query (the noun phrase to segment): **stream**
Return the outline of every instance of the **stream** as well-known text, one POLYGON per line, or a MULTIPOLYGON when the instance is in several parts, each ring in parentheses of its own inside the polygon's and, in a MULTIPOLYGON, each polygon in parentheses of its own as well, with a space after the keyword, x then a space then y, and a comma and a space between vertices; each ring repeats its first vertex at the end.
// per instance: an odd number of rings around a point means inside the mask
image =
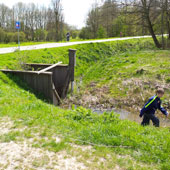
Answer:
MULTIPOLYGON (((110 109, 106 109, 102 110, 95 108, 91 108, 93 112, 100 114, 103 114, 105 112, 110 112, 114 111, 116 114, 120 115, 120 119, 124 120, 126 119, 131 121, 135 121, 136 122, 141 123, 142 119, 142 118, 139 117, 139 113, 131 113, 125 110, 121 109, 114 109, 116 108, 110 109)), ((163 127, 170 127, 170 120, 168 119, 164 116, 164 118, 160 118, 159 116, 160 124, 160 126, 163 127)), ((150 120, 150 124, 152 125, 152 123, 150 120)))

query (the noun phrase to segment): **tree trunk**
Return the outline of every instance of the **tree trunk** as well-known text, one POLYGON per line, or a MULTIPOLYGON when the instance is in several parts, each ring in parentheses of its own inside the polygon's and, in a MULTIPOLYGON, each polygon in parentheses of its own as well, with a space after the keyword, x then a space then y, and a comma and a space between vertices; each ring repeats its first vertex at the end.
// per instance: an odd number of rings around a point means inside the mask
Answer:
POLYGON ((164 50, 165 46, 164 35, 164 5, 162 0, 162 6, 161 19, 161 27, 162 41, 162 47, 164 50))
POLYGON ((168 8, 168 2, 166 0, 166 6, 165 4, 166 10, 165 8, 166 12, 166 22, 168 34, 168 39, 170 39, 170 22, 168 8))
POLYGON ((158 40, 154 32, 152 24, 148 15, 147 19, 149 31, 152 37, 157 48, 161 48, 161 45, 158 40))
POLYGON ((168 39, 170 39, 170 23, 167 18, 166 24, 167 22, 167 27, 168 35, 168 39))
POLYGON ((150 33, 157 48, 161 48, 161 45, 158 40, 153 29, 153 27, 150 17, 150 7, 151 3, 148 7, 147 4, 147 0, 141 0, 141 1, 143 8, 144 16, 148 25, 148 28, 150 33))
POLYGON ((34 29, 33 28, 31 29, 32 41, 34 41, 34 29))

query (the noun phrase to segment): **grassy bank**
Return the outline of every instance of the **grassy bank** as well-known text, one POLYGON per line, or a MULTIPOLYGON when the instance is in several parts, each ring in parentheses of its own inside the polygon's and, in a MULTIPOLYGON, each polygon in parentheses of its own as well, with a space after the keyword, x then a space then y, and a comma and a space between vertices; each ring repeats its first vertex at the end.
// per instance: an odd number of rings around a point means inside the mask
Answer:
MULTIPOLYGON (((30 42, 21 42, 20 46, 24 46, 37 45, 41 44, 56 43, 63 43, 67 41, 65 40, 57 42, 55 41, 50 41, 38 42, 34 41, 30 42)), ((14 42, 10 42, 12 43, 6 43, 8 44, 2 43, 0 43, 0 48, 16 47, 18 47, 18 43, 14 42)), ((70 42, 83 41, 90 41, 88 40, 90 39, 85 40, 77 38, 78 39, 70 39, 70 42)), ((94 39, 92 39, 89 40, 93 40, 94 39)))
MULTIPOLYGON (((33 138, 32 146, 34 147, 43 148, 52 151, 57 152, 64 150, 70 151, 71 143, 82 144, 88 145, 93 143, 96 150, 93 154, 94 157, 99 155, 104 158, 113 154, 119 155, 119 159, 114 160, 114 164, 111 160, 115 159, 115 157, 109 159, 111 162, 107 164, 112 169, 115 163, 126 169, 157 169, 168 170, 170 166, 169 163, 170 133, 168 128, 161 128, 159 129, 151 127, 142 127, 136 123, 125 120, 123 121, 118 118, 114 113, 110 114, 106 113, 103 115, 97 115, 81 107, 76 109, 66 110, 47 104, 41 100, 37 99, 34 95, 28 92, 28 87, 18 82, 17 78, 10 79, 4 74, 0 73, 0 115, 4 117, 9 116, 14 122, 13 129, 24 129, 21 131, 17 130, 0 136, 1 142, 20 141, 27 139, 33 138), (58 136, 62 139, 60 143, 55 144, 54 136, 58 136), (44 140, 44 138, 48 138, 48 140, 44 140), (13 80, 18 83, 14 83, 13 80)), ((90 150, 88 150, 88 157, 90 157, 90 150)), ((83 154, 82 152, 78 154, 83 154)), ((85 163, 87 162, 83 159, 85 163)))
MULTIPOLYGON (((65 40, 63 40, 58 42, 54 41, 37 42, 35 41, 30 42, 32 41, 28 42, 21 42, 21 44, 19 45, 24 46, 37 45, 41 44, 56 43, 63 43, 67 41, 65 40)), ((73 39, 71 38, 69 42, 85 41, 100 40, 119 38, 121 37, 119 37, 109 37, 111 38, 96 39, 83 39, 77 38, 73 39)), ((19 46, 18 45, 18 43, 14 42, 10 42, 12 43, 6 43, 8 44, 2 43, 0 43, 0 48, 15 47, 19 46)))
MULTIPOLYGON (((47 104, 42 98, 38 99, 31 91, 28 87, 17 78, 0 73, 0 113, 1 117, 9 117, 14 123, 13 129, 23 129, 22 132, 18 130, 10 132, 0 136, 0 142, 21 141, 27 139, 33 138, 32 146, 56 152, 60 152, 61 150, 65 150, 73 155, 76 153, 83 156, 79 161, 83 162, 89 169, 114 169, 116 165, 123 169, 134 170, 157 169, 166 170, 170 169, 170 160, 169 156, 170 152, 170 132, 168 128, 142 127, 136 123, 125 120, 121 120, 113 113, 106 113, 102 115, 95 114, 88 110, 81 107, 75 109, 74 106, 70 109, 64 109, 47 104), (94 145, 92 149, 85 152, 72 151, 72 142, 81 145, 94 145), (62 142, 56 143, 53 137, 60 136, 62 142), (105 159, 105 163, 98 161, 99 157, 105 159), (43 139, 48 137, 48 141, 43 139), (91 160, 92 157, 97 159, 91 160)), ((100 43, 79 45, 59 48, 29 51, 18 53, 0 55, 0 68, 19 69, 19 63, 25 62, 44 63, 54 63, 61 61, 68 64, 68 48, 77 48, 76 85, 74 97, 70 96, 65 102, 65 105, 68 101, 74 104, 81 104, 85 106, 94 105, 92 106, 101 105, 104 107, 120 107, 133 108, 134 110, 144 103, 145 98, 152 94, 157 84, 165 86, 166 92, 164 105, 169 108, 169 84, 170 86, 169 75, 170 55, 169 51, 163 51, 155 49, 153 43, 150 39, 132 40, 118 42, 100 43), (96 96, 97 100, 92 100, 96 96), (82 83, 79 82, 82 78, 82 83), (88 102, 86 96, 88 96, 88 102)))
MULTIPOLYGON (((19 45, 24 46, 36 45, 50 43, 55 43, 53 42, 23 42, 19 45)), ((18 47, 18 43, 12 42, 14 43, 10 43, 6 44, 0 43, 0 48, 4 48, 13 47, 18 47)))
POLYGON ((143 104, 154 92, 156 86, 163 86, 166 90, 166 94, 164 98, 164 105, 168 108, 170 108, 169 91, 170 87, 169 70, 169 51, 156 50, 151 39, 143 39, 135 40, 131 40, 112 42, 75 45, 76 46, 58 48, 28 51, 18 53, 18 52, 11 54, 0 55, 1 62, 0 67, 1 68, 19 69, 18 64, 23 62, 34 63, 55 63, 59 61, 63 61, 63 63, 68 63, 68 49, 73 48, 77 49, 77 53, 76 79, 75 95, 68 100, 64 101, 64 105, 73 101, 72 104, 81 105, 89 107, 102 107, 107 108, 112 107, 129 109, 137 112, 143 104), (128 100, 130 96, 131 100, 128 100))

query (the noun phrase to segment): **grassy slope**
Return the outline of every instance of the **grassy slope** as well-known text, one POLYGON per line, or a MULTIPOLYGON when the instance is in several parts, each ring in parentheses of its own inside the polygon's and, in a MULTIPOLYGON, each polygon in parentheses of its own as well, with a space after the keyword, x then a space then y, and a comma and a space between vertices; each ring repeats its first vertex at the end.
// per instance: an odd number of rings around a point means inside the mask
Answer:
MULTIPOLYGON (((41 44, 56 43, 65 42, 67 41, 54 42, 56 41, 52 42, 48 41, 46 42, 21 42, 21 44, 19 45, 24 46, 37 45, 41 44)), ((0 48, 16 47, 18 46, 18 43, 13 42, 11 43, 6 44, 0 43, 0 48)), ((77 39, 71 39, 70 42, 83 41, 88 41, 89 39, 87 40, 77 39)), ((94 40, 92 39, 90 39, 90 40, 94 40)))
MULTIPOLYGON (((35 45, 41 44, 52 43, 54 42, 23 42, 19 45, 24 46, 35 45)), ((0 43, 0 48, 4 48, 13 47, 17 47, 18 45, 17 43, 13 42, 14 43, 10 43, 6 44, 0 43)))
MULTIPOLYGON (((95 90, 93 87, 89 90, 93 95, 97 95, 101 87, 107 87, 107 91, 104 95, 106 99, 113 97, 114 101, 109 104, 115 106, 114 103, 117 103, 116 107, 126 107, 126 109, 135 105, 138 112, 138 106, 140 106, 143 102, 147 100, 149 96, 153 94, 157 85, 165 87, 166 91, 164 103, 166 107, 170 109, 170 100, 168 100, 170 96, 169 92, 170 90, 170 71, 169 73, 170 67, 170 55, 169 51, 137 51, 133 52, 128 52, 121 54, 115 55, 114 59, 111 57, 101 62, 97 62, 94 66, 89 69, 84 79, 87 83, 91 82, 95 82, 97 88, 95 90), (131 96, 131 100, 127 99, 131 96)), ((107 100, 102 100, 103 104, 107 103, 107 100)))
POLYGON ((73 48, 77 49, 76 83, 79 87, 79 83, 80 77, 83 78, 83 84, 80 84, 81 92, 76 94, 74 98, 74 103, 78 104, 82 103, 89 106, 88 102, 83 100, 82 97, 90 94, 98 97, 99 101, 95 101, 101 104, 105 107, 126 107, 127 110, 134 105, 136 110, 134 111, 139 111, 139 108, 150 95, 152 95, 156 85, 166 86, 167 91, 164 102, 169 109, 170 107, 170 103, 168 90, 170 89, 169 67, 169 51, 162 51, 155 49, 151 40, 142 39, 144 40, 132 40, 113 42, 89 44, 77 45, 69 47, 29 51, 19 53, 0 55, 1 62, 0 64, 0 68, 4 68, 7 67, 13 69, 17 67, 18 62, 52 63, 63 61, 63 63, 68 63, 68 49, 73 48), (129 96, 133 99, 128 101, 129 96))
MULTIPOLYGON (((66 110, 46 104, 41 100, 37 99, 34 95, 27 91, 28 87, 20 83, 18 79, 14 77, 10 79, 2 73, 0 73, 0 116, 9 116, 15 120, 16 127, 25 126, 29 127, 22 133, 7 134, 8 136, 1 136, 0 140, 9 139, 6 141, 17 140, 17 136, 31 137, 35 132, 28 128, 39 127, 40 136, 46 136, 50 137, 55 134, 62 134, 64 144, 57 146, 52 139, 47 143, 41 140, 35 147, 43 147, 57 151, 65 148, 65 142, 72 141, 72 138, 78 138, 82 140, 98 144, 121 146, 128 146, 128 148, 119 147, 113 148, 95 147, 102 156, 113 153, 125 155, 130 155, 131 159, 123 157, 116 162, 127 169, 160 169, 165 170, 170 168, 170 160, 169 156, 170 152, 170 133, 168 128, 163 128, 157 129, 153 127, 142 127, 136 123, 128 121, 121 121, 116 116, 111 114, 99 115, 92 114, 91 111, 81 108, 70 110, 66 110), (133 162, 138 162, 134 166, 133 162)), ((82 89, 88 86, 91 82, 95 82, 97 88, 108 85, 109 89, 108 95, 116 98, 120 97, 128 97, 127 93, 140 94, 140 89, 133 89, 129 86, 124 90, 122 82, 134 78, 138 80, 156 80, 158 83, 161 78, 164 83, 168 84, 169 80, 169 51, 153 51, 152 41, 144 45, 144 40, 132 40, 130 41, 79 45, 71 47, 78 49, 77 69, 76 73, 77 81, 82 75, 84 81, 82 89), (140 73, 136 75, 136 71, 142 68, 146 71, 140 73)), ((4 69, 4 65, 12 69, 18 67, 16 63, 23 61, 29 62, 48 63, 53 63, 60 61, 68 62, 68 56, 67 51, 69 47, 39 50, 12 54, 0 55, 0 67, 4 69)), ((151 94, 150 85, 144 84, 144 91, 151 94)), ((94 91, 90 87, 88 91, 94 91)), ((130 81, 131 84, 136 81, 130 81)), ((168 93, 166 97, 170 95, 168 93)), ((77 142, 82 144, 82 142, 77 142)))
MULTIPOLYGON (((53 41, 49 42, 51 41, 43 42, 21 42, 21 44, 19 45, 24 46, 36 45, 40 44, 55 43, 67 42, 64 40, 63 41, 55 42, 56 41, 52 42, 53 41)), ((6 44, 0 43, 0 48, 16 47, 18 46, 18 43, 13 42, 6 44)), ((70 39, 70 42, 84 41, 88 41, 95 40, 97 39, 84 39, 85 40, 78 38, 74 39, 70 39)), ((121 38, 119 37, 113 37, 111 38, 106 38, 98 39, 99 40, 106 39, 121 38)))

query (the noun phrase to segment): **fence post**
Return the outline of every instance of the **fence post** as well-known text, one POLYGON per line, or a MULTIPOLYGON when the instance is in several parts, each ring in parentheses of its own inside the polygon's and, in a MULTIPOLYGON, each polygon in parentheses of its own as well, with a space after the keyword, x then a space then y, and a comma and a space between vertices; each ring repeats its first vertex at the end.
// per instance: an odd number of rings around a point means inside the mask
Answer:
POLYGON ((69 49, 69 71, 70 75, 71 87, 71 93, 73 93, 74 87, 74 75, 76 63, 76 51, 78 50, 73 49, 69 49))

